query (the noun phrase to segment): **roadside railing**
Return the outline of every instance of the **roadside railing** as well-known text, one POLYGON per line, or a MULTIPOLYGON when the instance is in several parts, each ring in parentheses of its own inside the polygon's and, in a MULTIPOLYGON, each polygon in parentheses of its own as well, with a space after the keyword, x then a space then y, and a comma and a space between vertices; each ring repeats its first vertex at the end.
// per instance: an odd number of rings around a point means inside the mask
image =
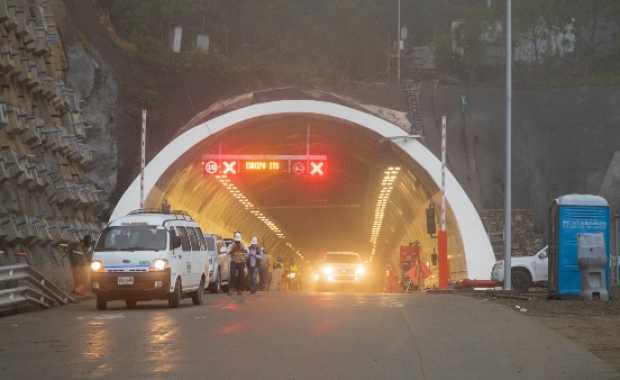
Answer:
POLYGON ((37 305, 44 308, 48 308, 67 304, 75 301, 72 297, 68 295, 54 283, 48 280, 39 272, 27 264, 16 264, 14 265, 0 266, 0 311, 7 311, 13 309, 25 304, 37 305))

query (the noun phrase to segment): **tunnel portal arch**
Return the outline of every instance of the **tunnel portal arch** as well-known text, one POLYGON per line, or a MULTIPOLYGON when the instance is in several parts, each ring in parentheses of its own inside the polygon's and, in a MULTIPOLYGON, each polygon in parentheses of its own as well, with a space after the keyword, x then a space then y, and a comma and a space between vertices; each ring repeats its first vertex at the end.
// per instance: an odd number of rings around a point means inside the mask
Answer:
MULTIPOLYGON (((368 129, 385 138, 389 139, 425 171, 428 177, 439 187, 441 179, 441 162, 433 153, 417 140, 412 138, 404 138, 404 131, 396 125, 378 117, 362 111, 331 102, 312 100, 280 100, 251 105, 235 110, 201 123, 179 135, 159 152, 148 164, 145 169, 144 192, 146 197, 166 171, 190 149, 214 134, 248 120, 266 116, 293 114, 313 114, 343 120, 368 129)), ((461 236, 465 258, 468 278, 477 279, 488 279, 495 258, 488 234, 474 205, 462 187, 449 170, 446 174, 446 197, 461 236)), ((140 178, 138 177, 130 185, 120 199, 111 215, 111 219, 116 219, 139 207, 140 201, 140 178)))

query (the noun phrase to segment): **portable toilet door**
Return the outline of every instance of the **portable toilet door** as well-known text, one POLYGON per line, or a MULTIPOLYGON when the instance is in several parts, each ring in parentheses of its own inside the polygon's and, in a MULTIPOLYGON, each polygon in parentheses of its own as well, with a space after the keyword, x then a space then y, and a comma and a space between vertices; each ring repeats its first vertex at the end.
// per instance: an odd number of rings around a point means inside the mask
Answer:
MULTIPOLYGON (((611 214, 608 202, 600 196, 575 194, 562 196, 554 200, 550 209, 549 222, 549 290, 551 295, 556 297, 575 296, 581 296, 581 274, 578 262, 577 234, 603 232, 604 236, 607 258, 609 263, 610 249, 610 238, 611 214)), ((607 285, 609 288, 609 265, 607 271, 607 285)))

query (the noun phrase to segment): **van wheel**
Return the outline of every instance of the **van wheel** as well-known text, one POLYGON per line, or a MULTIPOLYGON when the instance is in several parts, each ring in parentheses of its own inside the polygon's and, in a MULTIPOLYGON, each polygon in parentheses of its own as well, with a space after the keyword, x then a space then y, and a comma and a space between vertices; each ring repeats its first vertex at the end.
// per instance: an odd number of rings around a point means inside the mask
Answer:
POLYGON ((219 271, 218 271, 217 275, 216 280, 214 283, 211 288, 211 292, 215 294, 220 293, 222 289, 221 279, 221 275, 219 271))
POLYGON ((175 286, 174 290, 169 296, 168 300, 168 304, 170 308, 177 308, 179 305, 181 301, 182 297, 182 287, 181 280, 182 279, 178 278, 175 284, 175 286))
POLYGON ((129 309, 135 309, 138 301, 129 299, 130 300, 125 300, 126 306, 129 309))
POLYGON ((97 295, 96 300, 96 306, 97 310, 106 310, 107 308, 107 302, 105 298, 99 295, 97 295))
POLYGON ((205 278, 203 277, 202 276, 198 290, 192 294, 192 301, 194 305, 203 305, 204 303, 205 283, 205 278))
POLYGON ((526 270, 513 268, 511 275, 513 289, 519 292, 527 292, 529 289, 532 283, 530 274, 526 270))

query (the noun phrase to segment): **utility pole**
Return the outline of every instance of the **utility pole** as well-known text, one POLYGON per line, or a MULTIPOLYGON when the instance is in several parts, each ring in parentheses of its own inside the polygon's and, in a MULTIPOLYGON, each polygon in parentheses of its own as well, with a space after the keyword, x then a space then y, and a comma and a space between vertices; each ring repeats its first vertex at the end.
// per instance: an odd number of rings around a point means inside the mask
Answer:
POLYGON ((511 277, 511 261, 512 239, 512 211, 511 186, 512 180, 511 175, 512 149, 511 145, 512 133, 511 119, 512 115, 512 30, 511 7, 511 0, 506 0, 506 145, 505 200, 504 242, 504 290, 512 290, 511 277))

